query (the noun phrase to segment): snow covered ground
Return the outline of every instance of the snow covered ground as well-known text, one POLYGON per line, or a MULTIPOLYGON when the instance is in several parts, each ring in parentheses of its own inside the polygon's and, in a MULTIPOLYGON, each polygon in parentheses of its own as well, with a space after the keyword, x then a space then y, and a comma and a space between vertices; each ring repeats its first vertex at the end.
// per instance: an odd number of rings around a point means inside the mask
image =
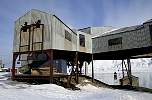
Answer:
MULTIPOLYGON (((114 74, 112 73, 117 72, 117 75, 118 79, 122 78, 122 73, 121 68, 122 70, 121 63, 123 61, 119 60, 95 60, 94 63, 94 77, 99 80, 108 84, 112 85, 116 84, 115 85, 119 84, 119 80, 114 80, 114 74)), ((132 70, 132 74, 138 77, 139 79, 139 86, 144 87, 150 88, 152 89, 152 60, 151 58, 141 58, 139 59, 132 59, 131 62, 132 70)), ((91 65, 92 67, 91 63, 88 67, 88 73, 89 71, 88 75, 91 76, 92 69, 91 65)), ((126 75, 126 72, 125 73, 126 75)))
POLYGON ((100 88, 96 87, 89 84, 85 86, 78 85, 78 86, 81 90, 74 91, 72 90, 68 90, 62 87, 52 84, 34 85, 30 85, 23 83, 16 82, 9 80, 5 80, 8 79, 4 76, 1 76, 7 73, 0 73, 0 100, 151 100, 152 96, 152 94, 146 93, 136 92, 130 91, 116 90, 118 89, 112 90, 114 89, 100 88))

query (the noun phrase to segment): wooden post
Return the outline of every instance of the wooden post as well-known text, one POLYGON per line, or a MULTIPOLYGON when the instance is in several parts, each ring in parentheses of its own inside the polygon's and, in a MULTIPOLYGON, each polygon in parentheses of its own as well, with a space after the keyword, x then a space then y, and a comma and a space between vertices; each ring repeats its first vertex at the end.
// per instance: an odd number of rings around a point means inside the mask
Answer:
POLYGON ((85 75, 87 75, 87 62, 85 60, 85 75))
POLYGON ((122 74, 123 78, 122 79, 121 84, 123 87, 123 83, 124 73, 124 65, 123 67, 124 63, 124 60, 122 60, 122 74))
POLYGON ((76 50, 76 61, 75 59, 76 65, 76 82, 78 85, 79 81, 79 76, 78 73, 79 75, 78 68, 79 68, 78 61, 78 52, 76 50))
POLYGON ((131 68, 131 64, 130 59, 127 59, 128 69, 128 77, 130 81, 130 85, 132 86, 132 77, 131 68))
POLYGON ((47 51, 47 53, 49 61, 51 61, 51 64, 49 65, 50 67, 50 83, 53 83, 53 50, 49 50, 51 51, 47 51))
POLYGON ((92 56, 92 83, 94 79, 94 71, 93 60, 93 53, 92 56))
POLYGON ((13 53, 13 59, 12 68, 11 72, 12 70, 12 80, 16 79, 15 78, 15 69, 16 61, 18 54, 13 53))
POLYGON ((124 63, 123 65, 124 60, 122 60, 122 74, 124 79, 124 66, 123 68, 124 63))

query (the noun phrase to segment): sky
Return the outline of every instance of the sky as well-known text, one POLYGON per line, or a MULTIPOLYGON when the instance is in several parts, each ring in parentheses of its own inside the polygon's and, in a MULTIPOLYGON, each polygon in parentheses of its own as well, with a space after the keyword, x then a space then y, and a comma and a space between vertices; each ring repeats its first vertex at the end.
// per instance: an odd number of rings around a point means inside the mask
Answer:
POLYGON ((0 41, 1 45, 0 50, 0 58, 2 58, 5 62, 6 66, 10 67, 12 62, 12 51, 14 28, 14 24, 15 20, 24 14, 28 11, 32 9, 38 9, 46 12, 53 13, 58 16, 61 20, 71 27, 76 29, 91 26, 112 26, 116 28, 135 25, 143 23, 143 22, 152 18, 152 12, 151 14, 152 8, 152 0, 0 0, 0 41))

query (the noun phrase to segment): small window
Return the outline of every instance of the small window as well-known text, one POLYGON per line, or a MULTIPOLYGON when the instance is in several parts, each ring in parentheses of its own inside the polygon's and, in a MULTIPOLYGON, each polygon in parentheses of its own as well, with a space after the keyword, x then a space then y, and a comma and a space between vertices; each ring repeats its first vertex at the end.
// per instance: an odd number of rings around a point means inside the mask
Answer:
POLYGON ((79 38, 80 46, 85 47, 85 36, 81 34, 79 34, 79 38))
POLYGON ((116 38, 108 40, 108 45, 110 46, 122 44, 122 37, 118 37, 120 38, 116 38))
POLYGON ((72 36, 66 29, 65 32, 65 39, 70 40, 68 41, 72 41, 72 36))

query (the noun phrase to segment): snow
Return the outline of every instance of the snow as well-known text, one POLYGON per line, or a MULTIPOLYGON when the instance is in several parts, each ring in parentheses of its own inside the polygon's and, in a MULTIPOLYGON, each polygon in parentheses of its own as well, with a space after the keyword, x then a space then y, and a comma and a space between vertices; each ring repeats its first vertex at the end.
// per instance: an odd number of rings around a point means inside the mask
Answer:
MULTIPOLYGON (((66 89, 60 86, 58 86, 54 84, 33 85, 25 84, 26 83, 17 82, 9 80, 6 80, 6 77, 4 77, 0 79, 0 100, 146 100, 151 100, 152 96, 152 94, 146 93, 129 91, 125 91, 121 90, 104 88, 100 87, 96 87, 92 85, 88 84, 84 86, 80 85, 80 84, 76 86, 82 90, 77 90, 75 91, 66 89)), ((0 78, 3 74, 7 74, 5 73, 4 73, 0 75, 0 78)))
MULTIPOLYGON (((122 78, 122 70, 121 72, 122 68, 121 65, 122 61, 120 60, 94 60, 94 75, 95 79, 97 79, 105 83, 112 85, 116 85, 120 84, 119 81, 120 78, 122 78), (116 80, 114 80, 114 74, 112 73, 117 72, 117 75, 118 79, 116 80)), ((132 73, 135 76, 139 77, 139 85, 140 87, 144 87, 151 88, 152 89, 152 60, 151 58, 142 58, 138 59, 131 59, 132 73)), ((88 67, 88 75, 91 76, 92 71, 91 62, 90 65, 88 67)), ((125 71, 125 75, 127 74, 125 71)))

